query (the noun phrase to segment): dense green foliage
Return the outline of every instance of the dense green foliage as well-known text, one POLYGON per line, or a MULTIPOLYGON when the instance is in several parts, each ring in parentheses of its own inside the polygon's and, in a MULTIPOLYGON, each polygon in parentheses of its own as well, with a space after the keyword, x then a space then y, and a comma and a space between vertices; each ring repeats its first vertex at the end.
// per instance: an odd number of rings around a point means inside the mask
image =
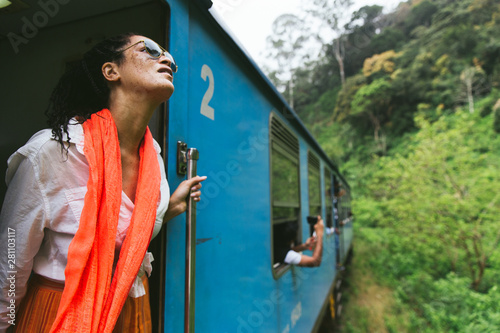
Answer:
POLYGON ((353 203, 358 222, 362 227, 362 239, 376 249, 377 256, 368 259, 372 269, 379 278, 397 289, 397 297, 415 311, 408 331, 431 332, 495 332, 500 330, 500 293, 498 286, 500 279, 500 256, 498 252, 498 244, 500 240, 500 174, 497 169, 500 164, 500 136, 496 135, 491 127, 492 116, 471 115, 466 111, 459 111, 453 115, 442 116, 432 124, 421 117, 416 118, 421 130, 402 143, 392 155, 376 158, 372 164, 365 167, 364 177, 368 177, 362 192, 353 203))
MULTIPOLYGON (((460 1, 438 0, 424 0, 402 3, 393 13, 383 14, 381 6, 366 6, 354 13, 350 22, 345 25, 341 39, 344 51, 343 66, 347 79, 342 87, 339 72, 339 63, 332 50, 335 44, 325 45, 322 58, 314 62, 301 62, 301 66, 292 70, 294 78, 293 96, 287 87, 283 94, 293 101, 294 108, 316 136, 320 136, 326 121, 332 133, 338 132, 340 126, 347 125, 352 128, 351 135, 343 136, 347 145, 343 145, 342 151, 327 151, 335 158, 347 161, 359 146, 365 146, 367 157, 372 153, 383 154, 397 145, 404 134, 416 130, 414 119, 416 113, 421 111, 433 120, 442 113, 451 112, 458 107, 466 105, 472 113, 475 100, 490 95, 492 88, 500 86, 500 39, 497 32, 500 28, 500 12, 498 0, 466 0, 460 1), (322 128, 314 127, 321 122, 322 128)), ((296 21, 296 25, 287 25, 288 30, 306 31, 298 22, 307 22, 307 17, 296 21)), ((285 54, 300 54, 287 49, 285 54)), ((333 1, 323 0, 326 5, 333 1)), ((287 86, 280 82, 276 82, 282 87, 287 86)), ((500 126, 496 120, 497 131, 500 126)))
MULTIPOLYGON (((403 3, 392 13, 383 14, 380 6, 367 6, 354 13, 337 42, 342 41, 345 50, 342 67, 347 77, 343 86, 339 73, 339 59, 334 56, 335 42, 325 46, 322 58, 308 67, 295 70, 294 107, 319 142, 348 178, 353 192, 353 209, 356 219, 356 246, 362 245, 371 255, 363 259, 367 268, 380 284, 393 289, 398 319, 385 319, 386 331, 431 332, 500 332, 500 169, 500 3, 496 0, 416 0, 403 3), (401 322, 408 322, 405 328, 401 328, 401 322)), ((370 332, 368 319, 359 317, 344 326, 348 332, 370 332)))

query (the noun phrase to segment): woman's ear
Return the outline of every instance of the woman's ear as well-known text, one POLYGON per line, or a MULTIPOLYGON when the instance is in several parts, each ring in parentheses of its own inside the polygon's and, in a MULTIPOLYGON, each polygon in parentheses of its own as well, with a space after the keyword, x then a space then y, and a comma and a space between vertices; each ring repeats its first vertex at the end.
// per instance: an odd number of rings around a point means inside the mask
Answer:
POLYGON ((118 67, 115 63, 111 62, 107 62, 103 64, 102 69, 102 73, 104 77, 107 81, 114 82, 119 80, 120 76, 118 69, 118 67))

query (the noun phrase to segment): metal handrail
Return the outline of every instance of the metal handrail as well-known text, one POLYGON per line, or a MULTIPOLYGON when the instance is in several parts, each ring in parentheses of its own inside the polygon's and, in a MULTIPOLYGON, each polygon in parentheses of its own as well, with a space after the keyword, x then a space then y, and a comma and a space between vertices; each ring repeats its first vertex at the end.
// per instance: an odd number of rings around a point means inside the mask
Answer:
MULTIPOLYGON (((195 305, 195 263, 196 229, 196 203, 190 196, 188 200, 188 205, 186 213, 186 254, 185 277, 185 308, 184 333, 194 333, 195 305)), ((187 149, 187 179, 190 179, 196 176, 197 172, 197 161, 199 157, 198 149, 193 148, 187 149)))

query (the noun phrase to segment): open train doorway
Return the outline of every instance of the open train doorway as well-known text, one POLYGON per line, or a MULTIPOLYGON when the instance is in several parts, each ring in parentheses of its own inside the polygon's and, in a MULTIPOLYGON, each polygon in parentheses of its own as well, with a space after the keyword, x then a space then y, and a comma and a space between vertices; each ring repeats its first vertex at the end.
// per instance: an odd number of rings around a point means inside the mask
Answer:
MULTIPOLYGON (((97 43, 109 37, 125 32, 132 32, 147 36, 162 44, 168 48, 170 10, 166 2, 159 0, 150 1, 138 0, 105 1, 93 0, 79 1, 75 0, 10 0, 10 5, 0 9, 0 110, 0 200, 2 204, 6 190, 4 178, 8 157, 24 144, 37 131, 47 127, 45 113, 51 92, 67 66, 80 60, 85 52, 97 43)), ((150 249, 155 257, 154 270, 150 280, 152 316, 154 332, 162 331, 164 293, 165 227, 151 244, 150 249)), ((163 156, 166 156, 167 119, 168 105, 161 105, 150 122, 150 128, 156 140, 160 143, 163 156)))

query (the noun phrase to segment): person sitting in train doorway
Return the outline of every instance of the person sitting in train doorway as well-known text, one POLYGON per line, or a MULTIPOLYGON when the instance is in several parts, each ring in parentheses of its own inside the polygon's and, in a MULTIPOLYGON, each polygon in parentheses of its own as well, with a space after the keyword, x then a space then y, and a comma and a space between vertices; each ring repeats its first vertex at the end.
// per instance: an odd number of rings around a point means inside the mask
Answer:
POLYGON ((285 237, 289 242, 289 248, 284 258, 283 262, 287 264, 291 264, 304 267, 316 267, 321 265, 323 248, 323 242, 324 226, 322 217, 318 215, 316 224, 314 224, 314 229, 315 235, 309 237, 305 243, 298 245, 293 244, 297 238, 298 227, 296 223, 290 223, 285 230, 285 237), (311 256, 305 255, 299 252, 313 248, 313 255, 311 256))
POLYGON ((152 257, 147 251, 150 242, 165 222, 186 211, 188 196, 199 202, 201 182, 207 178, 197 176, 183 182, 171 195, 159 146, 153 138, 147 125, 155 110, 173 94, 173 76, 177 68, 172 56, 154 41, 141 35, 124 34, 102 41, 86 53, 80 63, 68 69, 53 91, 47 113, 52 128, 38 132, 22 147, 9 158, 6 178, 8 187, 0 217, 0 321, 0 332, 5 332, 10 323, 14 332, 151 332, 151 317, 146 273, 152 257), (7 251, 7 242, 15 238, 15 261, 7 251), (9 293, 14 285, 16 292, 9 293))

